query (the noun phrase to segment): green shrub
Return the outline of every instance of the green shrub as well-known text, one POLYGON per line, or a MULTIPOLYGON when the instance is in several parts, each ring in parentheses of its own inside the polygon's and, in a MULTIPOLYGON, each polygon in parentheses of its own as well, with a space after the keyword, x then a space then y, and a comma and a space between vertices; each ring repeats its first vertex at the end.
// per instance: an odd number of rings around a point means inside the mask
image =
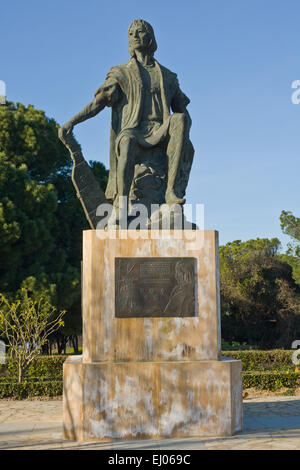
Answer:
POLYGON ((234 359, 238 359, 242 361, 242 365, 243 371, 253 371, 288 370, 293 371, 295 366, 292 362, 292 357, 293 351, 287 350, 272 350, 268 351, 254 350, 248 350, 246 351, 222 351, 222 355, 234 359))
MULTIPOLYGON (((300 373, 294 372, 294 366, 291 359, 293 351, 281 350, 262 351, 260 350, 245 350, 241 351, 222 351, 222 356, 241 360, 243 369, 243 389, 252 387, 272 391, 276 391, 282 388, 286 388, 292 391, 295 387, 300 386, 300 373)), ((50 397, 62 395, 63 381, 63 364, 68 356, 39 356, 29 367, 22 383, 18 384, 16 380, 16 373, 17 369, 15 364, 8 364, 0 365, 0 398, 14 398, 19 399, 37 396, 46 396, 50 397)))
MULTIPOLYGON (((39 356, 32 362, 26 371, 24 379, 36 377, 56 377, 57 379, 61 379, 63 374, 63 364, 67 357, 68 356, 39 356)), ((0 377, 17 377, 17 365, 15 361, 12 361, 7 363, 0 366, 0 377)))
POLYGON ((20 384, 17 381, 17 365, 13 360, 0 366, 0 398, 9 398, 22 399, 30 397, 36 397, 40 396, 49 397, 61 396, 63 389, 63 364, 67 357, 68 356, 38 356, 30 365, 27 370, 23 380, 20 384))
POLYGON ((63 392, 63 384, 62 380, 53 380, 37 381, 33 380, 29 381, 25 380, 19 384, 17 381, 0 381, 0 398, 7 398, 24 399, 30 397, 36 397, 45 396, 50 397, 61 396, 63 392))
MULTIPOLYGON (((294 370, 294 365, 292 362, 292 355, 294 351, 288 350, 272 350, 268 351, 254 350, 242 350, 237 351, 233 350, 231 351, 222 351, 222 356, 241 360, 243 371, 275 371, 294 370)), ((34 360, 27 370, 24 378, 43 377, 54 377, 58 379, 61 379, 63 375, 63 364, 68 356, 40 356, 34 360)), ((17 376, 17 369, 16 364, 8 364, 0 365, 0 377, 17 376)))
POLYGON ((262 371, 258 372, 244 372, 242 375, 243 389, 250 388, 254 387, 255 388, 272 391, 277 391, 283 388, 287 388, 294 389, 300 385, 300 373, 293 372, 273 371, 262 371))

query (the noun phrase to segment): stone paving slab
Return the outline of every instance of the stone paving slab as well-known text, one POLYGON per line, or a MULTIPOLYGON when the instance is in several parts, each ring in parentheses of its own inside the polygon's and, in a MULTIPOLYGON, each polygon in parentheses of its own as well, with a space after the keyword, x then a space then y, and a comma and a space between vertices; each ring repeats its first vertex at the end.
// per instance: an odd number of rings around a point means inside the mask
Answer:
POLYGON ((81 443, 62 439, 62 400, 26 400, 22 401, 0 400, 0 450, 28 449, 33 450, 49 449, 116 450, 128 449, 145 450, 256 450, 264 449, 276 450, 300 450, 300 396, 291 397, 267 396, 269 397, 249 398, 244 401, 244 432, 234 436, 221 438, 194 438, 126 441, 100 442, 87 442, 81 443))

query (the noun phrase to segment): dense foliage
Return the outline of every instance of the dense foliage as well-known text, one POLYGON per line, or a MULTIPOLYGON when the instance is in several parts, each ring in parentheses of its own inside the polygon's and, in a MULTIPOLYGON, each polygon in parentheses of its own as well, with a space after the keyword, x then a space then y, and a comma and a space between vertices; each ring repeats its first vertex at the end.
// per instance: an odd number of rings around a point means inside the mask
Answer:
MULTIPOLYGON (((72 163, 67 150, 57 137, 58 125, 53 119, 48 119, 44 112, 30 105, 26 107, 19 103, 15 104, 10 102, 0 108, 0 288, 0 292, 15 298, 22 287, 26 287, 34 299, 45 295, 59 311, 65 309, 67 313, 64 319, 65 325, 60 332, 60 339, 64 339, 67 335, 78 334, 81 330, 80 292, 81 250, 82 230, 89 228, 71 180, 72 163)), ((90 162, 94 174, 104 189, 107 181, 108 172, 100 162, 90 162)))
POLYGON ((37 381, 24 381, 20 383, 15 381, 7 381, 0 380, 0 399, 4 398, 25 399, 29 397, 39 397, 43 396, 48 397, 54 397, 61 396, 63 392, 63 384, 62 380, 57 380, 45 381, 41 380, 37 381))
POLYGON ((300 218, 295 217, 290 211, 282 211, 280 217, 281 227, 284 233, 290 236, 291 240, 288 246, 287 253, 284 255, 282 255, 283 259, 288 262, 291 266, 293 270, 293 277, 296 283, 300 286, 300 218))
POLYGON ((237 341, 257 346, 263 349, 278 347, 290 348, 292 341, 300 336, 300 289, 293 277, 292 267, 279 253, 280 243, 278 239, 258 239, 245 242, 235 241, 220 247, 221 304, 222 308, 222 338, 227 341, 237 341))
POLYGON ((222 351, 222 356, 228 357, 234 359, 242 361, 242 367, 243 371, 251 372, 258 371, 293 371, 295 367, 292 361, 292 357, 293 351, 289 350, 277 349, 265 351, 259 350, 237 351, 222 351))

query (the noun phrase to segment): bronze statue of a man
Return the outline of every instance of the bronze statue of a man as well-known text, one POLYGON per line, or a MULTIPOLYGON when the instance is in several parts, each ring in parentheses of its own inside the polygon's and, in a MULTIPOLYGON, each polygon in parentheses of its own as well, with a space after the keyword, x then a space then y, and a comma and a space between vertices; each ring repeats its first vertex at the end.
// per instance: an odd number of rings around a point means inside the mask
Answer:
POLYGON ((103 84, 95 93, 94 99, 60 129, 60 136, 62 140, 71 133, 74 126, 96 115, 107 106, 112 108, 110 148, 110 166, 109 179, 105 194, 107 200, 113 202, 116 207, 121 208, 121 201, 160 204, 184 204, 184 197, 194 154, 194 150, 189 138, 191 120, 186 107, 190 101, 180 89, 176 74, 159 64, 153 57, 157 47, 153 29, 146 21, 139 19, 133 21, 128 29, 130 60, 125 64, 112 67, 103 84))

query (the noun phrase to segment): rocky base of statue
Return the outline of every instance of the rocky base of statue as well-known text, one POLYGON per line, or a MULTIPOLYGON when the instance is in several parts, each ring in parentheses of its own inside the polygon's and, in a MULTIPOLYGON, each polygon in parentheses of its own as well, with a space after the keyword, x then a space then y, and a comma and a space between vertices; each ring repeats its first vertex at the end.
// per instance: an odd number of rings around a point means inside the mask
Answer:
POLYGON ((90 230, 83 232, 82 296, 83 318, 83 355, 71 357, 64 363, 64 435, 66 439, 89 440, 140 439, 201 436, 221 436, 233 434, 242 430, 242 378, 240 361, 221 359, 218 247, 218 234, 214 231, 177 231, 121 230, 115 231, 115 238, 110 237, 108 231, 90 230))

